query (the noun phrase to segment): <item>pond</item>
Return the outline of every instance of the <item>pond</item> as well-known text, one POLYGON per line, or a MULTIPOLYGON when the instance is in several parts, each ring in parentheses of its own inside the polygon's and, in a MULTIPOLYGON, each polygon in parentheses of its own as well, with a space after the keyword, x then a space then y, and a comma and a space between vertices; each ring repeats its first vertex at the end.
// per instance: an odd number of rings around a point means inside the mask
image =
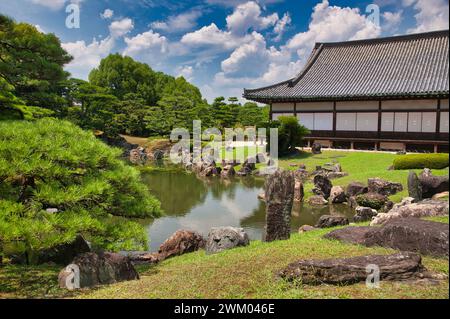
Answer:
MULTIPOLYGON (((251 177, 228 180, 217 178, 199 178, 194 174, 186 173, 182 171, 159 171, 143 174, 144 182, 149 185, 151 191, 161 202, 165 215, 161 218, 144 222, 149 234, 151 251, 157 251, 160 245, 176 231, 182 229, 197 231, 206 237, 211 227, 230 226, 244 228, 251 240, 261 240, 265 223, 265 203, 258 199, 258 194, 263 191, 264 179, 251 177)), ((321 207, 311 207, 305 204, 295 204, 292 213, 292 231, 296 233, 301 225, 315 225, 322 215, 333 214, 331 215, 341 214, 351 218, 353 214, 352 210, 346 205, 332 205, 321 207)))

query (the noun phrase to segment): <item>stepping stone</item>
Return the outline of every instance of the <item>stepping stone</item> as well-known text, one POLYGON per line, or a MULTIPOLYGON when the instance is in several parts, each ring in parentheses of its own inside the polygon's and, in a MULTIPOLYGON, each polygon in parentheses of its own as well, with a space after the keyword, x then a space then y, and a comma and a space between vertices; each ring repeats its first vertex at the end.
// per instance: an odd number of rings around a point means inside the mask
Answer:
POLYGON ((360 257, 319 260, 301 260, 293 263, 279 273, 280 277, 290 282, 297 281, 297 280, 303 284, 314 285, 326 284, 339 285, 349 285, 367 281, 369 272, 367 270, 368 265, 377 265, 380 270, 380 281, 396 281, 415 280, 424 278, 427 274, 425 269, 421 262, 421 258, 418 254, 412 253, 399 253, 397 254, 384 256, 380 255, 358 256, 360 257))

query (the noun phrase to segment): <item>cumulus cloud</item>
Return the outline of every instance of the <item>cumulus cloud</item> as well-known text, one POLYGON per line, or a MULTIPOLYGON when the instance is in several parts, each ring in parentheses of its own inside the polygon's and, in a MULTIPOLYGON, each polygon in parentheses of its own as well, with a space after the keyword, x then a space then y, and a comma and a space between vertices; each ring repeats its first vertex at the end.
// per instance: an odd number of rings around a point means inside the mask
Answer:
POLYGON ((117 37, 121 37, 127 34, 134 28, 134 24, 132 19, 128 18, 123 18, 125 19, 118 20, 111 23, 109 27, 110 32, 111 36, 117 38, 117 37))
POLYGON ((353 40, 378 37, 381 32, 380 27, 370 21, 362 14, 358 8, 331 6, 328 0, 324 0, 315 6, 312 16, 308 31, 299 33, 289 40, 285 47, 290 50, 295 50, 300 58, 306 58, 314 45, 315 42, 323 42, 338 41, 353 40))
POLYGON ((192 10, 194 11, 187 12, 172 16, 168 17, 166 21, 156 21, 150 24, 151 27, 156 30, 159 30, 171 33, 173 32, 177 32, 191 30, 197 26, 197 19, 203 14, 198 10, 192 10))
POLYGON ((72 3, 77 4, 82 4, 80 3, 84 0, 28 0, 30 1, 34 4, 40 5, 48 8, 55 11, 62 9, 66 4, 72 3))
POLYGON ((416 33, 440 30, 447 29, 449 28, 449 4, 448 0, 404 0, 404 6, 414 6, 414 9, 419 12, 415 16, 417 24, 413 29, 407 30, 411 33, 416 33))
POLYGON ((251 1, 237 6, 233 13, 226 18, 227 26, 228 30, 235 34, 242 35, 246 33, 250 30, 260 31, 268 28, 275 25, 278 21, 279 17, 277 13, 272 14, 268 16, 262 16, 261 8, 255 1, 251 1))
POLYGON ((105 9, 105 11, 104 12, 100 14, 101 18, 107 20, 107 19, 111 19, 114 15, 114 11, 110 9, 105 9))
POLYGON ((71 73, 73 77, 87 79, 87 76, 92 69, 98 66, 102 58, 106 57, 110 53, 114 46, 115 42, 113 38, 110 36, 100 41, 94 39, 89 45, 84 41, 79 41, 67 43, 62 43, 62 47, 74 58, 70 64, 66 65, 66 69, 71 73))
POLYGON ((187 81, 191 81, 193 80, 193 76, 194 70, 192 66, 186 65, 184 66, 178 67, 176 70, 177 77, 184 77, 187 81))
POLYGON ((123 55, 127 55, 141 61, 145 62, 152 66, 158 64, 163 63, 169 52, 169 42, 167 38, 151 30, 145 32, 130 38, 126 37, 125 42, 127 46, 123 52, 123 55))
POLYGON ((396 31, 400 25, 402 21, 403 17, 402 18, 403 12, 403 11, 394 12, 390 12, 386 11, 382 15, 384 23, 382 26, 385 31, 396 31))
MULTIPOLYGON (((248 0, 206 0, 205 2, 208 4, 215 5, 219 5, 229 7, 234 7, 244 3, 248 2, 248 0)), ((266 5, 283 2, 285 0, 259 0, 258 3, 262 5, 266 5)))
POLYGON ((275 42, 280 42, 286 29, 291 23, 292 21, 291 17, 289 13, 285 13, 282 19, 280 19, 277 23, 274 28, 274 32, 276 35, 276 37, 274 39, 275 42))

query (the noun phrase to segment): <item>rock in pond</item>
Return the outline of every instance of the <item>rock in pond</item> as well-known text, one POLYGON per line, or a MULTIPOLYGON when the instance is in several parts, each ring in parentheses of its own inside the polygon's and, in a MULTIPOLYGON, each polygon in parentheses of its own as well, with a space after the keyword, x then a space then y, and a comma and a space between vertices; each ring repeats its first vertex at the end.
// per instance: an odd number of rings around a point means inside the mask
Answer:
POLYGON ((341 216, 323 215, 325 216, 321 216, 318 222, 315 227, 318 228, 329 228, 338 226, 342 226, 349 225, 349 221, 347 217, 341 216))
POLYGON ((265 184, 266 212, 266 223, 263 236, 263 241, 269 242, 277 240, 285 240, 290 238, 291 226, 291 214, 293 205, 295 182, 294 174, 289 171, 283 171, 279 170, 267 177, 265 184))
POLYGON ((327 201, 330 196, 331 190, 333 186, 329 178, 324 175, 316 175, 314 178, 314 187, 313 191, 314 195, 323 196, 327 201))
POLYGON ((380 280, 385 281, 396 281, 415 280, 423 278, 426 270, 422 264, 421 258, 418 254, 410 253, 399 253, 392 255, 373 255, 348 258, 344 258, 320 260, 301 260, 293 263, 279 273, 280 277, 290 282, 298 281, 303 284, 314 285, 326 284, 339 285, 349 285, 367 281, 368 276, 368 265, 377 265, 380 270, 380 280))
POLYGON ((304 189, 303 182, 300 180, 295 179, 294 194, 294 201, 297 202, 303 202, 304 196, 304 189))
POLYGON ((396 249, 403 251, 412 251, 426 255, 439 256, 448 256, 449 242, 449 228, 446 224, 423 220, 416 218, 405 218, 392 221, 381 227, 349 227, 333 231, 325 235, 324 238, 342 241, 348 243, 358 244, 370 247, 373 246, 379 246, 396 249))
POLYGON ((346 198, 345 190, 340 186, 335 186, 331 189, 329 201, 333 204, 339 204, 343 203, 347 201, 347 196, 346 198))
POLYGON ((449 214, 449 204, 447 201, 443 201, 425 200, 418 203, 413 203, 406 199, 401 203, 396 205, 387 213, 382 213, 378 214, 376 218, 372 221, 371 226, 381 225, 387 222, 392 220, 410 217, 414 217, 418 218, 440 216, 444 216, 449 214))
POLYGON ((221 173, 221 177, 224 178, 230 178, 235 176, 236 174, 235 170, 233 165, 225 165, 222 170, 221 173))
POLYGON ((309 205, 316 206, 321 206, 328 205, 328 201, 322 196, 317 196, 311 196, 308 200, 309 205))
POLYGON ((123 281, 136 280, 140 277, 128 257, 113 253, 102 253, 98 254, 94 253, 85 253, 75 257, 71 264, 62 270, 61 271, 58 278, 59 286, 70 290, 78 288, 86 288, 115 283, 123 281), (77 276, 79 272, 79 281, 78 283, 77 276))
POLYGON ((360 206, 355 209, 355 211, 356 213, 354 217, 354 222, 358 223, 361 222, 371 221, 374 217, 378 215, 378 213, 376 210, 369 207, 362 207, 360 206))
POLYGON ((217 227, 212 229, 209 233, 205 248, 207 254, 213 254, 221 252, 225 250, 235 248, 235 247, 246 246, 250 244, 249 238, 247 234, 243 228, 225 227, 217 227))
POLYGON ((377 193, 382 195, 387 196, 393 195, 404 190, 402 184, 394 182, 387 181, 379 178, 373 178, 368 180, 368 192, 371 193, 377 193))

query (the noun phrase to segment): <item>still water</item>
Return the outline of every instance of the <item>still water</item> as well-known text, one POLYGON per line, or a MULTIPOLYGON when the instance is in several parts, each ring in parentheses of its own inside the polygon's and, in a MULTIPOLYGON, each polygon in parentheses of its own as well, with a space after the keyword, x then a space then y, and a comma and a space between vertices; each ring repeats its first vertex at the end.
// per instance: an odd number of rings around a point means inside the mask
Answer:
MULTIPOLYGON (((196 175, 183 172, 157 172, 144 174, 144 180, 149 186, 152 192, 161 202, 165 215, 158 219, 146 222, 146 226, 148 230, 151 250, 156 252, 160 245, 176 231, 182 229, 196 231, 206 236, 212 227, 224 226, 243 227, 252 240, 261 240, 265 223, 265 203, 256 197, 263 191, 264 179, 251 177, 228 180, 217 178, 210 178, 200 179, 196 175)), ((354 216, 352 212, 346 205, 333 205, 322 207, 312 207, 302 204, 295 204, 292 213, 292 231, 296 232, 301 225, 315 225, 320 216, 328 214, 340 214, 350 217, 354 216)))

